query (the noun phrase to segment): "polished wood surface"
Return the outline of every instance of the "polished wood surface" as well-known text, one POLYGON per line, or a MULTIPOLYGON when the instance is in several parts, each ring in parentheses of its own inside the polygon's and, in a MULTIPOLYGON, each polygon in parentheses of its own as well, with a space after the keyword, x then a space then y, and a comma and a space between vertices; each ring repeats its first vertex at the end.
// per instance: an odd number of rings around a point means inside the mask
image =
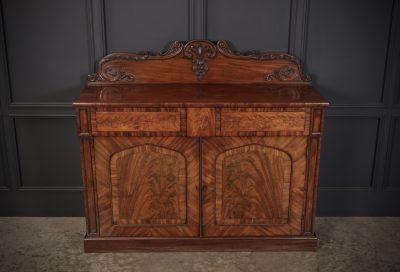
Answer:
POLYGON ((113 221, 115 225, 156 224, 185 224, 186 214, 186 184, 187 180, 186 173, 187 168, 184 156, 180 153, 163 147, 145 144, 121 150, 111 155, 110 163, 112 194, 113 217, 113 221))
POLYGON ((139 85, 90 86, 83 90, 80 96, 75 99, 74 106, 78 107, 80 106, 145 107, 250 107, 305 107, 316 106, 325 107, 329 103, 311 86, 303 86, 293 85, 287 86, 262 84, 241 84, 237 85, 231 84, 162 84, 141 84, 139 85))
POLYGON ((315 235, 309 236, 272 237, 217 237, 209 238, 205 237, 199 238, 156 238, 124 237, 86 237, 84 241, 84 248, 85 252, 108 252, 153 251, 178 251, 182 251, 186 252, 191 251, 231 251, 229 252, 240 251, 317 251, 318 241, 315 235))
POLYGON ((116 107, 98 107, 94 109, 92 108, 90 113, 91 117, 91 131, 93 136, 178 136, 185 136, 187 128, 186 113, 186 108, 165 108, 143 107, 126 107, 122 108, 116 107))
POLYGON ((80 146, 81 167, 83 184, 84 190, 84 197, 86 218, 86 222, 87 236, 98 236, 97 197, 96 192, 94 172, 93 165, 93 139, 90 135, 90 118, 89 113, 87 109, 80 109, 76 111, 77 117, 77 130, 79 134, 80 146))
POLYGON ((265 108, 125 108, 105 108, 101 107, 92 112, 92 119, 91 124, 92 134, 96 136, 211 136, 274 136, 279 135, 284 136, 295 135, 300 136, 309 134, 310 109, 306 108, 279 108, 275 107, 265 108))
POLYGON ((88 85, 74 101, 77 115, 77 128, 80 140, 87 224, 87 235, 85 239, 85 251, 92 252, 139 250, 143 251, 160 250, 166 251, 193 250, 315 250, 317 245, 314 223, 320 152, 323 127, 324 109, 329 104, 311 85, 311 77, 303 73, 300 62, 296 57, 283 53, 262 53, 254 52, 243 54, 236 52, 224 41, 193 40, 189 42, 174 42, 165 52, 144 54, 114 53, 103 58, 99 63, 97 73, 88 76, 88 85))
POLYGON ((213 108, 187 108, 187 136, 215 136, 217 128, 216 127, 216 110, 213 108))
POLYGON ((315 230, 315 224, 316 202, 318 185, 319 165, 323 132, 324 122, 324 113, 322 109, 317 108, 312 111, 312 116, 311 135, 309 141, 308 175, 307 194, 305 205, 305 209, 306 211, 304 219, 304 232, 311 235, 315 230))
POLYGON ((88 76, 89 85, 141 84, 168 83, 225 83, 229 82, 238 84, 247 83, 292 84, 300 84, 309 85, 311 80, 309 75, 303 74, 300 60, 296 57, 283 52, 259 52, 253 51, 243 54, 234 50, 227 41, 220 41, 214 42, 206 40, 195 40, 187 42, 177 41, 171 43, 169 47, 165 52, 157 53, 134 54, 130 53, 113 53, 103 58, 99 63, 97 73, 88 76))
POLYGON ((180 131, 180 116, 179 112, 110 112, 95 112, 96 126, 96 130, 99 131, 169 131, 180 131))
POLYGON ((292 111, 289 109, 282 111, 263 109, 246 108, 244 109, 221 109, 221 136, 234 136, 243 132, 284 132, 293 133, 297 132, 305 134, 308 134, 308 123, 305 119, 309 119, 309 114, 306 110, 302 111, 292 111))
POLYGON ((204 236, 261 236, 300 235, 303 229, 301 219, 304 213, 303 205, 305 194, 306 179, 305 174, 307 163, 306 153, 307 143, 307 137, 217 137, 202 139, 202 148, 203 218, 203 230, 204 236))
MULTIPOLYGON (((284 224, 288 222, 289 204, 289 193, 291 177, 292 163, 290 156, 286 153, 278 149, 257 144, 253 144, 245 145, 241 144, 240 147, 230 149, 219 154, 216 159, 215 187, 216 203, 216 224, 223 225, 264 224, 284 224)), ((205 161, 207 155, 205 150, 204 155, 205 161)))
POLYGON ((199 195, 198 191, 199 181, 199 142, 197 138, 159 137, 96 137, 94 141, 96 182, 100 227, 100 236, 149 236, 153 237, 188 236, 199 236, 199 195))

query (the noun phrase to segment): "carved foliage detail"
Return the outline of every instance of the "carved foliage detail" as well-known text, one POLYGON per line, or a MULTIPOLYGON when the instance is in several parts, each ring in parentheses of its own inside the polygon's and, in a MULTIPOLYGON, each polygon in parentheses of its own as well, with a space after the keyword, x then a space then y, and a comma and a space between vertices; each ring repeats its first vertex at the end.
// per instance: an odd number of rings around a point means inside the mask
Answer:
POLYGON ((263 61, 264 60, 289 60, 299 65, 300 65, 300 60, 296 57, 292 55, 282 52, 263 52, 256 50, 250 50, 243 52, 236 51, 233 47, 232 44, 227 41, 223 40, 217 42, 217 47, 219 51, 220 52, 225 55, 229 57, 252 59, 263 61))
POLYGON ((216 57, 218 53, 224 57, 239 60, 258 60, 256 61, 283 60, 288 61, 293 65, 280 68, 265 76, 265 80, 270 81, 274 80, 290 82, 310 82, 311 78, 308 74, 303 74, 300 61, 297 57, 283 52, 262 52, 255 50, 243 52, 236 51, 228 41, 190 40, 192 41, 174 41, 164 50, 160 52, 154 52, 148 51, 137 53, 113 53, 106 56, 99 62, 98 71, 97 73, 89 75, 87 80, 92 83, 99 82, 123 82, 134 82, 136 76, 120 68, 131 66, 123 62, 135 62, 149 60, 167 60, 175 57, 179 58, 183 57, 192 60, 192 69, 198 80, 201 81, 209 70, 208 61, 216 57))
POLYGON ((175 56, 181 52, 183 48, 183 42, 179 41, 174 41, 164 50, 160 52, 147 51, 136 53, 138 54, 130 53, 113 53, 106 56, 100 61, 101 66, 102 65, 108 62, 115 61, 143 61, 151 57, 154 58, 170 58, 175 56))
POLYGON ((253 144, 226 151, 217 157, 216 174, 216 198, 217 224, 282 224, 287 223, 288 218, 289 196, 291 173, 291 166, 292 162, 290 156, 284 152, 274 148, 253 144))
POLYGON ((137 54, 129 53, 113 53, 106 56, 101 60, 99 64, 98 73, 90 74, 87 78, 88 82, 117 82, 115 81, 131 82, 135 80, 135 75, 129 73, 125 71, 115 67, 111 66, 103 68, 107 63, 115 61, 144 61, 150 57, 157 58, 170 58, 175 56, 181 52, 183 48, 183 43, 179 41, 173 41, 167 48, 167 49, 160 52, 153 52, 149 51, 143 52, 137 54))
POLYGON ((100 74, 96 73, 88 75, 87 81, 91 82, 114 82, 118 81, 131 82, 135 80, 135 76, 120 69, 113 67, 109 67, 104 70, 104 73, 100 73, 100 74))
POLYGON ((217 52, 216 47, 212 42, 206 41, 193 41, 185 45, 184 51, 184 56, 192 60, 192 69, 196 76, 198 80, 202 80, 207 72, 208 70, 208 66, 207 59, 215 58, 217 52))
POLYGON ((296 70, 292 67, 288 66, 284 66, 280 68, 275 70, 271 73, 270 73, 265 76, 265 80, 270 81, 274 80, 275 79, 281 81, 294 81, 298 80, 308 82, 312 81, 311 80, 311 76, 307 74, 305 74, 299 75, 296 70))
POLYGON ((185 160, 182 154, 175 151, 156 146, 148 145, 142 145, 121 151, 113 155, 111 159, 111 173, 113 208, 113 213, 114 221, 118 224, 180 224, 184 223, 186 211, 185 200, 185 185, 186 181, 185 166, 185 160))
POLYGON ((282 81, 286 81, 294 79, 296 76, 296 72, 292 67, 288 66, 284 66, 284 67, 275 70, 271 73, 266 75, 265 79, 268 81, 273 81, 271 80, 276 79, 282 81))

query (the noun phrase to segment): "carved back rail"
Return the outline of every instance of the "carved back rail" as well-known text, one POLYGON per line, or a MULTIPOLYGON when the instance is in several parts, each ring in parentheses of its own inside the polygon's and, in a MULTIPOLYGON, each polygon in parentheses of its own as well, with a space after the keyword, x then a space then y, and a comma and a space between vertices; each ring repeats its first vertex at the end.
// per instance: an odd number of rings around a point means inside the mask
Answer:
POLYGON ((246 83, 269 84, 311 84, 311 76, 303 74, 300 61, 297 57, 283 52, 264 52, 250 51, 246 53, 240 53, 231 48, 227 41, 192 40, 188 42, 176 41, 170 44, 167 50, 157 53, 148 52, 140 54, 128 53, 113 53, 102 58, 98 65, 97 72, 88 76, 88 85, 121 84, 146 84, 153 83, 157 84, 180 83, 190 84, 195 83, 223 83, 227 84, 246 83))

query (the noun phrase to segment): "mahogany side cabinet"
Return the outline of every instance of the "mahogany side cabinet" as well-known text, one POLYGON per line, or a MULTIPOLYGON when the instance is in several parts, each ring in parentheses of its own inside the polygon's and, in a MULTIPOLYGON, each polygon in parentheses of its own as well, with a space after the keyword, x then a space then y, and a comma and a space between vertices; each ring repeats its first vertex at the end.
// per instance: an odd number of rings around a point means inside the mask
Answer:
POLYGON ((172 42, 163 52, 138 54, 124 53, 113 53, 102 58, 95 73, 88 76, 87 86, 74 101, 80 145, 87 228, 84 246, 85 252, 126 251, 196 251, 317 250, 317 241, 314 225, 318 173, 324 110, 329 104, 312 86, 310 75, 303 74, 300 59, 286 53, 250 51, 240 54, 226 41, 193 40, 172 42))

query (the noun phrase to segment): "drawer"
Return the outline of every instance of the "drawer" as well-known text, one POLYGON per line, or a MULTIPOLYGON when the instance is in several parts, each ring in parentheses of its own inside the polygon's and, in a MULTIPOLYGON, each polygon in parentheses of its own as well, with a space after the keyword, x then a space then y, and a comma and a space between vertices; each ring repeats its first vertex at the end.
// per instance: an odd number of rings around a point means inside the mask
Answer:
POLYGON ((309 112, 305 110, 303 111, 258 111, 255 109, 234 110, 230 109, 222 109, 221 114, 221 136, 248 135, 262 135, 269 132, 272 134, 276 133, 292 135, 307 135, 309 126, 309 112))
POLYGON ((169 135, 180 135, 183 129, 185 114, 180 109, 155 111, 136 111, 133 109, 130 111, 97 111, 92 114, 92 130, 94 133, 99 132, 118 132, 137 133, 141 135, 148 133, 152 135, 159 133, 169 135))

